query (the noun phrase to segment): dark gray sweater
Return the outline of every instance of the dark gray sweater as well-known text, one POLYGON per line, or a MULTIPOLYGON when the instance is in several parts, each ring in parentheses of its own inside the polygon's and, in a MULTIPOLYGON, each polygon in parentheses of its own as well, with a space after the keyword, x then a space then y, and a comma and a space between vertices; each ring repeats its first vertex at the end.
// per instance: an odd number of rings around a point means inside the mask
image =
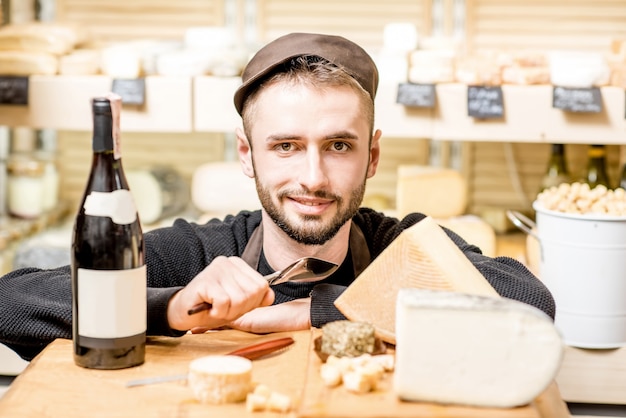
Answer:
MULTIPOLYGON (((252 233, 261 221, 261 211, 243 211, 235 216, 229 216, 222 220, 213 219, 203 226, 180 219, 170 226, 145 233, 146 259, 148 278, 148 334, 179 336, 181 332, 170 329, 166 315, 167 304, 172 295, 200 272, 217 256, 241 256, 252 233)), ((56 338, 71 338, 72 305, 70 271, 69 265, 57 269, 45 270, 29 268, 14 271, 0 278, 0 341, 14 350, 25 359, 30 360, 56 338)), ((500 295, 534 305, 554 319, 555 307, 553 297, 547 289, 524 265, 509 257, 490 258, 482 255, 478 248, 468 244, 452 231, 445 231, 486 278, 500 295)), ((311 323, 315 327, 344 317, 332 303, 355 278, 350 253, 344 262, 333 275, 321 282, 310 284, 285 283, 274 287, 277 303, 312 296, 311 323)), ((401 232, 424 218, 423 214, 412 214, 400 220, 363 208, 352 218, 364 234, 372 259, 377 257, 401 232)), ((261 274, 268 274, 273 271, 262 256, 258 269, 261 274)))

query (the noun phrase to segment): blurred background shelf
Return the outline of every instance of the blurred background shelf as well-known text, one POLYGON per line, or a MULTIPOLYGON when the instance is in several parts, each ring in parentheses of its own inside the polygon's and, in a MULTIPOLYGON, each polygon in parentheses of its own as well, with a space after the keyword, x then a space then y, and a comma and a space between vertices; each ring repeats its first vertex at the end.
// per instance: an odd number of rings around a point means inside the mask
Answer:
MULTIPOLYGON (((376 102, 377 108, 376 126, 382 130, 385 136, 400 138, 423 138, 447 141, 477 141, 592 144, 626 144, 626 95, 624 89, 616 87, 602 87, 603 109, 598 113, 575 113, 552 108, 552 85, 502 85, 504 116, 497 119, 477 119, 467 115, 467 86, 462 84, 440 84, 436 86, 436 104, 434 108, 415 108, 396 103, 397 83, 381 82, 376 102)), ((240 77, 225 77, 203 76, 194 77, 148 76, 146 82, 146 103, 141 106, 125 105, 121 121, 122 132, 200 132, 231 133, 242 123, 233 105, 233 95, 240 82, 240 77)), ((110 91, 113 79, 105 76, 30 76, 29 105, 0 105, 0 125, 76 131, 90 131, 92 127, 89 103, 90 98, 110 91)))
MULTIPOLYGON (((80 131, 91 131, 92 127, 90 101, 92 97, 105 94, 111 91, 113 81, 111 77, 97 75, 91 76, 51 76, 35 75, 29 77, 29 96, 28 105, 0 105, 0 125, 14 126, 28 126, 33 128, 80 131)), ((169 77, 149 76, 145 78, 146 94, 146 101, 141 107, 125 106, 121 120, 121 129, 125 132, 190 132, 192 128, 192 80, 187 77, 169 77)))

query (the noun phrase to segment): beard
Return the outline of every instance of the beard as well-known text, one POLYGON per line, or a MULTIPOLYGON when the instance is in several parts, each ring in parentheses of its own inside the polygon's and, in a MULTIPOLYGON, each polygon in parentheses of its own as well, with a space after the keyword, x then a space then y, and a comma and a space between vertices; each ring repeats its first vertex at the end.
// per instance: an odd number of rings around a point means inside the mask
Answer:
MULTIPOLYGON (((332 199, 336 202, 338 210, 331 220, 324 223, 321 216, 308 215, 300 216, 297 223, 290 220, 284 210, 273 201, 270 191, 261 184, 255 176, 256 189, 262 206, 276 225, 297 243, 307 245, 321 245, 333 238, 344 224, 356 214, 362 202, 365 191, 365 179, 349 196, 348 202, 343 197, 327 192, 319 191, 312 194, 316 197, 326 199, 332 199)), ((276 197, 279 202, 288 196, 307 195, 307 191, 289 190, 279 192, 276 197)))

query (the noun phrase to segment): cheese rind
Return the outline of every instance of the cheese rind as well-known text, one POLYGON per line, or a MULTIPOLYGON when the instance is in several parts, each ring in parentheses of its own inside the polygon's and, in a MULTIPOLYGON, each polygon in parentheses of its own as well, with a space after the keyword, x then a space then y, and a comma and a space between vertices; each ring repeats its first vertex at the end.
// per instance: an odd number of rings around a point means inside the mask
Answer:
POLYGON ((212 355, 199 358, 190 363, 189 368, 188 383, 196 398, 202 403, 219 404, 239 402, 244 401, 252 388, 252 362, 246 358, 228 355, 212 355))
POLYGON ((563 354, 563 342, 551 319, 540 310, 529 305, 505 298, 496 298, 452 292, 417 289, 401 289, 398 293, 396 309, 396 362, 393 389, 401 400, 486 407, 507 408, 528 404, 548 387, 557 374, 563 354))

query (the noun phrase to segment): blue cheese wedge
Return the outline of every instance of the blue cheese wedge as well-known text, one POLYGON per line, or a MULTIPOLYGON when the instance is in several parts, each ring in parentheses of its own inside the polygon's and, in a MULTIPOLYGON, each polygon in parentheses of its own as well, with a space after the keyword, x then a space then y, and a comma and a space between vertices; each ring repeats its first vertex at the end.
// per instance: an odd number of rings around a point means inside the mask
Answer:
POLYGON ((357 357, 363 354, 370 354, 374 352, 375 346, 375 330, 372 324, 361 322, 357 322, 346 320, 338 320, 322 325, 322 336, 321 351, 326 354, 341 357, 345 356, 352 357, 357 357))
POLYGON ((393 389, 399 398, 406 401, 430 402, 473 406, 509 408, 528 404, 549 386, 557 374, 563 355, 563 342, 551 319, 541 311, 529 305, 509 299, 467 294, 456 292, 406 288, 398 292, 396 308, 396 362, 393 389))

